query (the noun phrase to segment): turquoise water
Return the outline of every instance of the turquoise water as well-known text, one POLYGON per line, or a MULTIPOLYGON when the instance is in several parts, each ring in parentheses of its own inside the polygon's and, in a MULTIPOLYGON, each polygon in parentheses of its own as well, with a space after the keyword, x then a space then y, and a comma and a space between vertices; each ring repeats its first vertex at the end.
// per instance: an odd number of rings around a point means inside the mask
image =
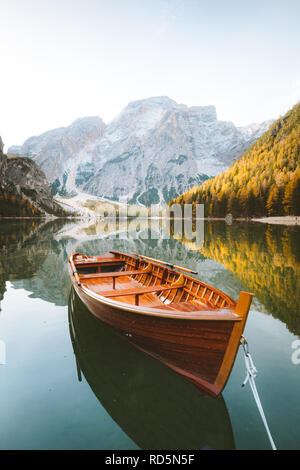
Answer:
POLYGON ((123 236, 122 240, 112 236, 100 226, 60 221, 41 223, 29 221, 0 221, 0 358, 6 364, 0 365, 0 400, 1 406, 0 449, 174 449, 225 448, 248 449, 269 449, 270 445, 249 387, 240 388, 245 376, 243 353, 239 352, 231 376, 220 399, 215 400, 205 395, 184 379, 134 348, 89 314, 71 290, 66 265, 68 254, 76 250, 88 254, 103 253, 111 249, 131 251, 171 261, 198 271, 201 279, 218 287, 237 300, 240 290, 252 291, 255 295, 245 331, 255 364, 259 372, 256 383, 274 441, 279 449, 300 449, 300 406, 299 402, 300 378, 300 296, 299 284, 300 264, 300 228, 249 224, 205 223, 205 246, 176 237, 153 240, 123 236))

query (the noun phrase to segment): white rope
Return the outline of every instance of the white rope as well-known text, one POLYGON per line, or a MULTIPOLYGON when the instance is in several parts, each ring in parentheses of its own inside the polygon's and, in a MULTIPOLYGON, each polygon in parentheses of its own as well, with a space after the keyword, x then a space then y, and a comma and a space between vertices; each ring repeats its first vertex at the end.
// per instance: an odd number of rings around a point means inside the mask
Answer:
POLYGON ((264 412, 261 403, 256 387, 255 380, 258 372, 254 364, 251 356, 248 350, 247 341, 242 337, 241 343, 243 347, 245 356, 246 376, 244 383, 242 385, 243 388, 249 380, 250 386, 255 400, 259 411, 270 441, 271 446, 273 450, 277 450, 270 432, 264 412))

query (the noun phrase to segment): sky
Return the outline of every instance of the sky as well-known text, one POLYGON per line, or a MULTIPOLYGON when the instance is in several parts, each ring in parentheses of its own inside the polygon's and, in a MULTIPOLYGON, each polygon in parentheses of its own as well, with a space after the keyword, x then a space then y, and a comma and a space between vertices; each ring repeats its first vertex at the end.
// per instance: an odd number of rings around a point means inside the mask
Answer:
POLYGON ((108 124, 129 102, 154 96, 168 96, 178 102, 190 106, 213 105, 217 107, 218 119, 231 121, 238 126, 278 118, 300 99, 300 0, 42 0, 0 0, 0 133, 6 149, 11 145, 20 145, 28 138, 54 128, 68 125, 76 119, 85 116, 99 116, 108 124))

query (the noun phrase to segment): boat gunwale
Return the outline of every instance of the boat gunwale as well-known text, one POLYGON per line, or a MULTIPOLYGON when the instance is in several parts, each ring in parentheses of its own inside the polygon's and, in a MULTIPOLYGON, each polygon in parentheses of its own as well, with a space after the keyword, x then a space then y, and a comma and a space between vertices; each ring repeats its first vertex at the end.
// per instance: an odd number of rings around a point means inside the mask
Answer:
POLYGON ((190 312, 182 312, 181 310, 175 311, 177 310, 172 311, 161 309, 141 306, 115 301, 96 293, 83 285, 79 286, 75 285, 76 289, 80 289, 89 297, 99 302, 104 305, 115 308, 116 310, 120 310, 136 314, 145 315, 155 317, 162 317, 176 320, 177 319, 181 320, 226 321, 238 322, 241 321, 241 317, 235 314, 231 309, 225 308, 215 310, 217 311, 202 310, 190 312))

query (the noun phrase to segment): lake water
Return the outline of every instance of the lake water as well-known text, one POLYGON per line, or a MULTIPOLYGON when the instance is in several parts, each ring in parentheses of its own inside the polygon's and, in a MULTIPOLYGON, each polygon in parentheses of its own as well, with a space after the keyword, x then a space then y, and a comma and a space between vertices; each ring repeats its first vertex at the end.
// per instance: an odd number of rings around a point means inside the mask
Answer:
POLYGON ((67 256, 76 250, 88 254, 100 254, 112 249, 131 251, 172 262, 197 270, 202 280, 216 286, 237 300, 240 290, 252 291, 255 296, 244 333, 249 343, 252 356, 259 373, 256 384, 274 441, 279 449, 300 449, 300 288, 300 228, 241 223, 205 222, 205 244, 183 239, 175 234, 173 238, 146 239, 141 231, 138 238, 112 236, 101 224, 57 220, 47 223, 28 221, 0 221, 0 361, 6 364, 0 365, 0 449, 224 449, 269 449, 270 445, 249 386, 241 388, 245 375, 243 352, 239 352, 231 376, 221 397, 214 399, 204 394, 183 378, 134 348, 89 314, 72 290, 67 271, 67 256))

